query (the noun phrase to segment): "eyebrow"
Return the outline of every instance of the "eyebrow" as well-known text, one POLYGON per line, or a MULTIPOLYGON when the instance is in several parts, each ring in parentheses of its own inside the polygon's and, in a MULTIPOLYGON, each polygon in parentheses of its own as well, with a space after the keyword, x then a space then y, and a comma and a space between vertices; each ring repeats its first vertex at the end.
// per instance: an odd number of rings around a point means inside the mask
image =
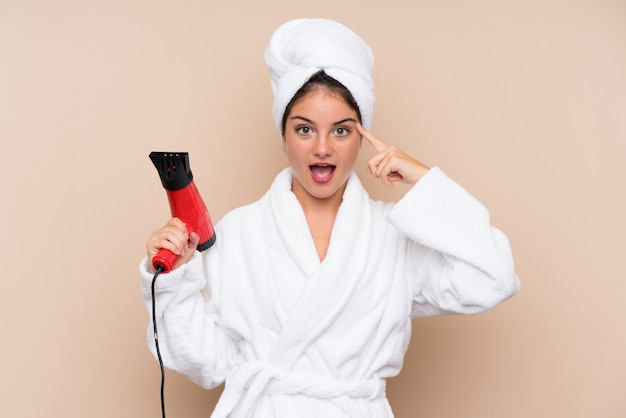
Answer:
POLYGON ((332 125, 338 125, 343 124, 347 122, 352 122, 357 123, 357 120, 353 118, 346 118, 344 119, 336 122, 332 125))
MULTIPOLYGON (((349 117, 338 121, 333 123, 333 126, 335 126, 343 124, 347 122, 352 122, 357 123, 357 120, 353 118, 349 117)), ((291 120, 296 119, 298 119, 310 124, 315 124, 314 121, 302 116, 295 115, 295 116, 290 117, 291 120)))

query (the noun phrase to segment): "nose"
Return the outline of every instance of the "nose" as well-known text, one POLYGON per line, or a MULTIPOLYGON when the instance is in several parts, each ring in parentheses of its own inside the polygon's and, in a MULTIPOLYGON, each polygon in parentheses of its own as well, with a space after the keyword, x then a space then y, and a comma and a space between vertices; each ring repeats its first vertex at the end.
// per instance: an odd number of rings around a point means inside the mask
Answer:
POLYGON ((320 133, 316 138, 314 146, 314 155, 320 158, 324 158, 330 156, 332 153, 332 146, 328 134, 320 133))

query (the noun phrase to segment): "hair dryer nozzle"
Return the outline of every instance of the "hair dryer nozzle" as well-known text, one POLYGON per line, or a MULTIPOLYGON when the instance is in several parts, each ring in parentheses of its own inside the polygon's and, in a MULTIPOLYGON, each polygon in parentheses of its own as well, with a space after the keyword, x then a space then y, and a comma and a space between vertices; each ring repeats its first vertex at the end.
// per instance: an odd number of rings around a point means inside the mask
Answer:
POLYGON ((149 156, 156 168, 161 179, 163 187, 167 190, 178 190, 183 188, 192 182, 193 178, 189 162, 189 156, 187 152, 151 152, 149 156))

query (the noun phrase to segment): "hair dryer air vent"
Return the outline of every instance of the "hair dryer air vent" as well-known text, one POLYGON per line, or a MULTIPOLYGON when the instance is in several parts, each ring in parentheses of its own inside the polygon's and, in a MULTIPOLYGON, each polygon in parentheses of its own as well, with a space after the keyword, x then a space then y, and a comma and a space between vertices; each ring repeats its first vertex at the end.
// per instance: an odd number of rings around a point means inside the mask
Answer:
POLYGON ((193 180, 193 175, 190 168, 189 160, 189 156, 187 152, 152 152, 149 156, 154 164, 161 179, 163 187, 167 190, 178 190, 183 188, 190 184, 193 180))

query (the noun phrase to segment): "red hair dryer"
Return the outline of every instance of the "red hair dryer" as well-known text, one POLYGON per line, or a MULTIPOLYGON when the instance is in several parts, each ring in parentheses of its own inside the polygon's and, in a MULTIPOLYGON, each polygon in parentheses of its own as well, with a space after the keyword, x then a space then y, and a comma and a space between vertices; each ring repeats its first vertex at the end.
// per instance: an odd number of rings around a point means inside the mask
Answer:
MULTIPOLYGON (((163 186, 166 190, 172 217, 178 217, 186 224, 188 231, 197 233, 200 239, 197 249, 203 251, 211 247, 216 239, 215 232, 207 209, 195 185, 189 163, 189 157, 187 152, 151 152, 149 156, 156 168, 163 186)), ((166 249, 161 249, 152 260, 153 267, 166 273, 172 270, 178 256, 166 249)))

